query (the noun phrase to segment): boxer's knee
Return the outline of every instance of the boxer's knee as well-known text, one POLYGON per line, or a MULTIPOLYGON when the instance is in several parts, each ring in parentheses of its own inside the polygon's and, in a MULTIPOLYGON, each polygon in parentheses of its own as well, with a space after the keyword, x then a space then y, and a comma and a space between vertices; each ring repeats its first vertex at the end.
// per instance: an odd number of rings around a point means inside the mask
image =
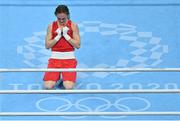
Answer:
POLYGON ((44 88, 49 90, 54 88, 54 87, 56 83, 55 81, 44 81, 44 88))
POLYGON ((65 89, 69 90, 74 88, 75 83, 71 81, 63 81, 63 85, 65 88, 65 89))

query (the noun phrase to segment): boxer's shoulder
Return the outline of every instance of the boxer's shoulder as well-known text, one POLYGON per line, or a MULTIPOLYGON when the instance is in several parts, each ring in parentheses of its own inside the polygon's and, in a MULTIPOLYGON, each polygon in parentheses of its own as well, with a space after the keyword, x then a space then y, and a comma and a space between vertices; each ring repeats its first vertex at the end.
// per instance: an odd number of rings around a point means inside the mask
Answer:
POLYGON ((48 26, 48 30, 52 30, 52 23, 49 23, 48 26))
POLYGON ((77 29, 78 27, 79 26, 75 23, 73 21, 71 25, 72 29, 77 29))
POLYGON ((54 21, 48 24, 48 28, 51 30, 53 27, 58 26, 57 23, 57 21, 54 21))

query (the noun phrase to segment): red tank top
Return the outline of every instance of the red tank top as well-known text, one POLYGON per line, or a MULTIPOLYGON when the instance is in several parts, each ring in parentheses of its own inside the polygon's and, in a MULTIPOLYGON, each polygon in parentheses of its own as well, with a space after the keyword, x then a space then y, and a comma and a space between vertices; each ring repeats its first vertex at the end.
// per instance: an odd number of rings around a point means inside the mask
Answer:
MULTIPOLYGON (((66 40, 64 40, 66 39, 62 36, 58 42, 53 46, 51 50, 53 51, 64 52, 74 51, 74 47, 66 40)), ((59 21, 54 21, 52 24, 52 39, 54 39, 57 35, 57 33, 55 32, 58 28, 58 23, 57 22, 59 21)), ((73 34, 72 27, 71 28, 72 21, 70 20, 69 19, 66 25, 69 29, 68 31, 68 35, 72 38, 73 38, 73 34)))

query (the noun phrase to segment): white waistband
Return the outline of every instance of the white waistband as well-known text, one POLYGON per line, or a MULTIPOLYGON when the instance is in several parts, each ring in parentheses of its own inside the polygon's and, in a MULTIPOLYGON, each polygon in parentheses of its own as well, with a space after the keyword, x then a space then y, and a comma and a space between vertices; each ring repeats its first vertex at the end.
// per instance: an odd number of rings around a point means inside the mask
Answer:
POLYGON ((52 54, 50 58, 57 59, 75 59, 75 56, 74 51, 66 52, 58 52, 52 51, 52 54))

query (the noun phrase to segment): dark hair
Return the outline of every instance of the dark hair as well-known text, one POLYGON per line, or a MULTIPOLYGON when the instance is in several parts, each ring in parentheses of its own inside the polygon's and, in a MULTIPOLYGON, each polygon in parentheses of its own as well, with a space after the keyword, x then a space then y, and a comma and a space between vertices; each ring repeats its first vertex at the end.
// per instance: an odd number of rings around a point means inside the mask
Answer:
POLYGON ((65 5, 58 5, 56 9, 55 10, 54 14, 57 15, 59 13, 63 13, 67 14, 68 18, 70 18, 70 15, 68 7, 65 5))

